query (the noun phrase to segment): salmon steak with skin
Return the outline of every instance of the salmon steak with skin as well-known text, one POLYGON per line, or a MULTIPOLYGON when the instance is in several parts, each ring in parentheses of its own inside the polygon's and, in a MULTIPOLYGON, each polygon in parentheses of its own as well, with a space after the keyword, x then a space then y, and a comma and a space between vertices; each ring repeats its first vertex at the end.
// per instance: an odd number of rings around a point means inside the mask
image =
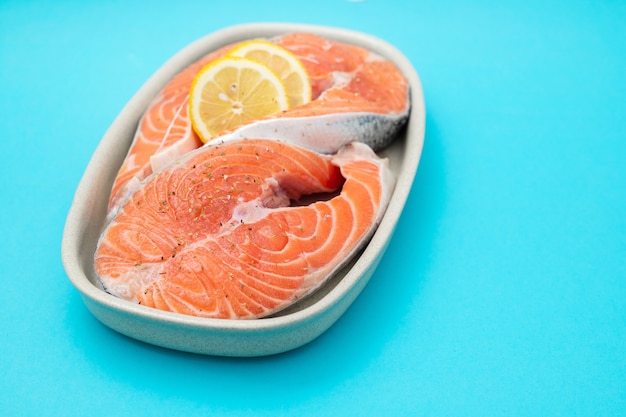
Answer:
POLYGON ((177 158, 157 173, 152 174, 121 208, 102 233, 95 254, 95 270, 106 291, 116 296, 147 306, 193 316, 228 319, 249 319, 265 317, 283 309, 316 290, 366 244, 379 223, 388 203, 395 182, 386 160, 379 158, 367 145, 357 142, 346 145, 333 155, 323 154, 277 140, 250 139, 202 147, 177 158))
MULTIPOLYGON (((287 141, 319 152, 331 154, 354 140, 366 143, 376 151, 388 145, 408 119, 410 109, 409 84, 401 71, 391 62, 361 47, 334 41, 309 33, 289 33, 270 40, 294 54, 304 66, 312 86, 311 102, 224 132, 208 142, 221 143, 244 138, 263 138, 287 141)), ((173 159, 203 144, 192 128, 188 112, 189 93, 193 79, 202 67, 224 56, 238 44, 225 46, 208 54, 186 68, 174 77, 153 100, 140 121, 130 148, 114 182, 109 202, 110 218, 151 173, 159 170, 173 159)))

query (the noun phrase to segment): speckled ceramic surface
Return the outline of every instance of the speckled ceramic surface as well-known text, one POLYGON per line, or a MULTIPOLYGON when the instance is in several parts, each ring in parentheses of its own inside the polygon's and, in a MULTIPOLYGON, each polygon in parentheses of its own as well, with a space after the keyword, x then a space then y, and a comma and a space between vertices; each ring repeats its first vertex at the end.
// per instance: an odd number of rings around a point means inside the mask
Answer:
POLYGON ((377 38, 361 33, 334 28, 295 24, 263 23, 234 26, 209 35, 189 45, 164 64, 142 87, 120 113, 102 139, 91 160, 77 189, 65 226, 62 245, 62 258, 68 277, 81 294, 87 308, 104 324, 121 333, 145 342, 173 349, 204 354, 231 356, 257 356, 274 354, 293 349, 311 341, 331 326, 347 309, 367 283, 383 255, 410 191, 422 151, 425 125, 425 112, 422 89, 418 75, 408 60, 391 45, 377 38), (357 258, 336 275, 315 294, 273 317, 256 320, 223 320, 192 317, 156 310, 122 300, 104 292, 98 282, 93 269, 93 253, 105 218, 109 189, 131 142, 138 120, 149 102, 173 75, 203 55, 226 44, 255 37, 270 37, 293 31, 310 31, 332 39, 365 47, 396 63, 409 80, 411 91, 411 113, 407 128, 403 130, 393 144, 380 154, 390 159, 390 165, 398 180, 391 201, 379 227, 369 243, 357 258))

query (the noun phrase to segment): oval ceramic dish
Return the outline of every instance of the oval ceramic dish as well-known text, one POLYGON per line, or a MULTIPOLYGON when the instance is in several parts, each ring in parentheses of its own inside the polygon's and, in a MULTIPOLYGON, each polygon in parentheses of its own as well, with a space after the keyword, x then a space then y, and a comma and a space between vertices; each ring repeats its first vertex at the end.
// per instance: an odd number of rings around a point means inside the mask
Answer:
POLYGON ((94 316, 107 326, 123 334, 151 344, 178 350, 205 354, 229 356, 258 356, 278 353, 293 349, 311 341, 330 327, 347 309, 367 283, 383 255, 404 206, 413 182, 422 150, 425 128, 425 112, 422 89, 418 75, 407 59, 390 44, 369 35, 341 29, 297 24, 265 23, 234 26, 209 35, 187 46, 162 66, 141 88, 124 108, 105 134, 95 152, 78 186, 65 226, 62 244, 62 258, 68 277, 81 294, 85 304, 94 316), (311 32, 339 41, 359 45, 377 53, 396 63, 409 80, 411 92, 411 112, 408 124, 391 146, 379 154, 390 158, 390 165, 397 178, 397 183, 387 210, 378 228, 370 241, 357 257, 310 297, 272 317, 254 320, 224 320, 193 317, 152 309, 117 298, 103 291, 94 272, 93 255, 105 218, 109 192, 118 169, 129 147, 140 117, 150 101, 172 76, 203 55, 226 44, 257 37, 271 37, 293 31, 311 32))

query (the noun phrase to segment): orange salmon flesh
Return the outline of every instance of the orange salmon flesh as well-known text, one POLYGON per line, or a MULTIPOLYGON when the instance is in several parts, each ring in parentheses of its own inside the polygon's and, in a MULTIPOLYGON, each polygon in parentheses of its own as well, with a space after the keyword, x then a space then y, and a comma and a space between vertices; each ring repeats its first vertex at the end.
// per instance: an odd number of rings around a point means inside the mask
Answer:
POLYGON ((249 139, 218 145, 207 145, 188 153, 149 178, 122 206, 103 232, 95 254, 95 270, 106 291, 116 296, 151 307, 193 316, 229 319, 250 319, 268 316, 281 310, 309 294, 321 285, 368 241, 385 211, 393 186, 393 179, 386 160, 380 158, 366 145, 358 142, 342 147, 335 155, 325 155, 294 145, 273 140, 249 139))

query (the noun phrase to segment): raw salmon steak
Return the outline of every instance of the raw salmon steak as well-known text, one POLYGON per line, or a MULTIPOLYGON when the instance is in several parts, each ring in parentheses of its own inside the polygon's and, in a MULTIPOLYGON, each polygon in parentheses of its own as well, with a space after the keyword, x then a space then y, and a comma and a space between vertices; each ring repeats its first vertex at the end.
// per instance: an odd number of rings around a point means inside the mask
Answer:
POLYGON ((202 147, 179 157, 159 172, 151 175, 120 209, 101 235, 95 255, 95 270, 106 291, 116 296, 158 309, 202 317, 232 319, 247 319, 265 317, 281 310, 316 290, 366 243, 377 226, 388 203, 395 182, 386 160, 379 158, 367 145, 357 142, 344 146, 335 155, 326 155, 295 145, 276 140, 250 139, 202 147))
MULTIPOLYGON (((292 52, 303 63, 312 85, 312 101, 282 113, 251 122, 215 137, 213 142, 223 142, 245 138, 265 138, 287 141, 319 152, 334 153, 343 146, 355 140, 366 143, 376 151, 388 145, 408 119, 410 106, 408 81, 395 64, 361 47, 334 41, 309 33, 287 33, 270 40, 292 52)), ((113 215, 130 195, 141 186, 141 182, 153 172, 158 170, 176 157, 202 145, 201 141, 192 129, 187 106, 192 80, 203 66, 227 54, 235 45, 227 45, 203 57, 176 75, 152 101, 141 120, 128 153, 113 184, 109 204, 109 212, 113 215)))

